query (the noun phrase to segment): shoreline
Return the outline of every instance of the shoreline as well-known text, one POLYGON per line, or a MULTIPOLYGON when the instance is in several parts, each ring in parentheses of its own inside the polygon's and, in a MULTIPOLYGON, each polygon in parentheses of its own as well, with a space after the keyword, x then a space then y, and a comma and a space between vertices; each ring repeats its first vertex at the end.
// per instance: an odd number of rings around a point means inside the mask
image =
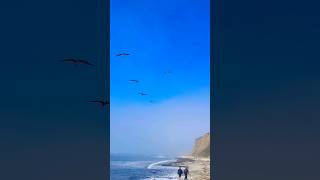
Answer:
POLYGON ((188 167, 190 174, 190 179, 200 180, 210 180, 210 158, 197 158, 190 156, 181 156, 183 157, 178 157, 176 161, 174 162, 170 162, 162 164, 162 166, 166 166, 177 167, 181 166, 183 170, 184 167, 188 167))

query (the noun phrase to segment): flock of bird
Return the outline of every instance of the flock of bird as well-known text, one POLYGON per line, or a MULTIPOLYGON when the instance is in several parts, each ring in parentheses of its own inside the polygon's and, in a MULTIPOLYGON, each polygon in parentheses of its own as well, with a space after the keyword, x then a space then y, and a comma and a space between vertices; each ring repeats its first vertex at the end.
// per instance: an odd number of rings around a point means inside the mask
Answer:
MULTIPOLYGON (((96 66, 94 64, 87 60, 83 59, 68 58, 61 60, 61 61, 65 63, 69 63, 79 65, 96 66)), ((97 103, 101 105, 103 107, 107 105, 110 105, 110 101, 104 100, 92 100, 87 102, 93 103, 97 103)))
MULTIPOLYGON (((95 66, 94 64, 87 60, 83 59, 69 58, 65 58, 67 59, 63 59, 62 62, 67 63, 69 63, 79 65, 95 66)), ((109 105, 110 105, 110 101, 106 100, 92 100, 87 102, 93 103, 97 103, 101 105, 103 107, 109 105)), ((128 56, 131 54, 127 53, 119 53, 117 54, 114 55, 118 57, 123 56, 128 56)), ((142 96, 148 96, 149 94, 141 91, 137 93, 142 96)), ((128 81, 132 83, 140 83, 140 81, 135 79, 132 79, 128 81)), ((170 74, 173 72, 169 71, 165 71, 164 74, 170 74)), ((148 101, 151 103, 154 103, 154 101, 152 100, 148 101)))

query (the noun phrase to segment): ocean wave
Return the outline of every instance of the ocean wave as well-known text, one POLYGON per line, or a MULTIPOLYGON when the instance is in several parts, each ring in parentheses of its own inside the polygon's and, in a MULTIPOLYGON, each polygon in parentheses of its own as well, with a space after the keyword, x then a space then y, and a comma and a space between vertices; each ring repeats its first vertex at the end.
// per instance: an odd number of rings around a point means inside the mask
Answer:
POLYGON ((162 168, 160 169, 167 168, 174 168, 176 167, 164 166, 161 165, 174 162, 176 162, 176 159, 170 159, 172 160, 167 160, 161 161, 154 163, 150 164, 147 168, 148 169, 157 169, 162 168))
POLYGON ((150 165, 151 161, 111 161, 110 163, 111 167, 116 168, 124 168, 129 169, 133 168, 131 169, 140 168, 145 168, 149 163, 150 165))
POLYGON ((169 166, 167 165, 173 162, 176 162, 176 159, 169 159, 165 160, 161 159, 158 159, 158 161, 154 161, 154 159, 150 159, 152 160, 128 161, 111 161, 111 175, 112 179, 117 180, 123 180, 127 179, 134 180, 172 180, 177 179, 177 175, 176 172, 178 168, 176 167, 169 166))
POLYGON ((171 176, 173 177, 166 177, 154 178, 152 177, 144 179, 142 180, 168 180, 177 179, 177 177, 175 176, 171 176))

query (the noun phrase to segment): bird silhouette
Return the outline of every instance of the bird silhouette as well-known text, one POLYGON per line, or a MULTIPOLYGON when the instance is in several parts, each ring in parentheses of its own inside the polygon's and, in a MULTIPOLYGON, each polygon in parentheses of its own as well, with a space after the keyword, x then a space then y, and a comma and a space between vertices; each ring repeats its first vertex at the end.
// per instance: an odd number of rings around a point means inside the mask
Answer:
POLYGON ((86 60, 78 59, 78 63, 83 64, 90 65, 88 66, 93 66, 95 65, 86 60))
POLYGON ((133 80, 135 79, 131 80, 128 81, 135 83, 139 83, 141 81, 137 80, 133 80))
POLYGON ((164 74, 172 74, 173 72, 169 70, 170 71, 165 71, 164 74))
POLYGON ((141 96, 145 96, 149 94, 147 94, 142 92, 137 93, 141 95, 141 96))
POLYGON ((87 102, 98 103, 102 106, 110 105, 110 102, 109 101, 96 100, 92 101, 89 101, 87 102))
POLYGON ((86 60, 82 59, 67 58, 67 59, 62 60, 62 62, 68 62, 76 64, 83 64, 91 66, 93 66, 95 65, 86 60))
POLYGON ((71 59, 66 59, 60 61, 64 62, 68 62, 77 63, 77 60, 75 59, 69 58, 71 59))
POLYGON ((131 54, 128 53, 120 53, 116 54, 116 56, 127 56, 131 54))

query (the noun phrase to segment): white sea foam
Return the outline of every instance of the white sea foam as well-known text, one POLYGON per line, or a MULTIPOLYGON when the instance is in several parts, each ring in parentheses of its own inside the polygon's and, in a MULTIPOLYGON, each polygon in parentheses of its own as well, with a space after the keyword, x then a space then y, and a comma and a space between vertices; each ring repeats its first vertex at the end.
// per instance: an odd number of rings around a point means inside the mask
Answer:
POLYGON ((146 178, 143 180, 170 180, 177 179, 176 171, 174 170, 178 169, 177 167, 167 166, 163 166, 163 164, 172 163, 172 162, 176 162, 176 159, 170 159, 172 160, 167 160, 161 161, 154 163, 150 164, 147 168, 147 169, 154 170, 173 170, 171 174, 161 175, 161 177, 160 177, 156 175, 152 177, 146 178))
POLYGON ((152 177, 144 179, 145 180, 170 180, 177 179, 177 177, 175 176, 171 176, 173 177, 165 177, 161 178, 163 177, 159 178, 154 178, 152 177))
MULTIPOLYGON (((115 173, 119 173, 119 169, 121 174, 122 170, 124 171, 122 172, 128 173, 127 179, 128 178, 132 178, 134 175, 136 179, 145 180, 173 180, 177 179, 177 175, 176 172, 178 168, 177 167, 167 166, 165 165, 176 161, 176 159, 174 159, 164 160, 160 161, 160 158, 158 162, 151 161, 153 160, 147 161, 111 161, 111 170, 117 170, 113 172, 115 173), (132 174, 132 172, 137 173, 139 174, 132 174), (141 174, 145 172, 145 175, 141 174), (140 176, 140 178, 136 177, 140 176)), ((117 174, 114 174, 114 176, 117 176, 117 174)))
POLYGON ((115 168, 128 168, 126 169, 131 168, 145 168, 148 163, 149 165, 150 161, 111 161, 111 166, 115 168))
POLYGON ((176 167, 164 166, 160 166, 163 164, 175 162, 177 160, 173 159, 175 160, 167 160, 161 161, 154 163, 150 164, 147 168, 148 169, 163 169, 170 168, 174 168, 176 167))

